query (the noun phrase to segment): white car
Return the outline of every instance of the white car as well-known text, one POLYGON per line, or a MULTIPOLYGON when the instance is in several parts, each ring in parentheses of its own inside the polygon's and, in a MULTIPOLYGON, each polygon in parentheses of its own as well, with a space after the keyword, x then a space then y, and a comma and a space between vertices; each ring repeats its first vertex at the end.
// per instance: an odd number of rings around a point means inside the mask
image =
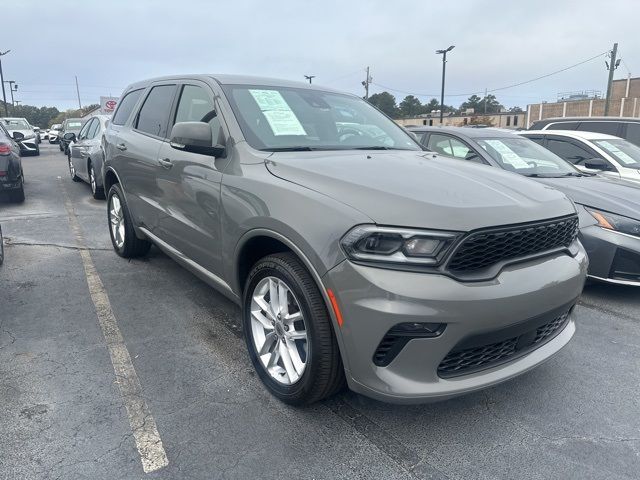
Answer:
POLYGON ((640 182, 640 147, 624 139, 615 136, 593 132, 565 130, 530 130, 517 132, 543 146, 562 158, 572 163, 581 170, 592 173, 598 173, 604 176, 627 179, 640 182))
POLYGON ((61 124, 53 124, 49 130, 48 133, 48 140, 50 144, 56 143, 59 141, 58 137, 61 130, 62 126, 61 124))
POLYGON ((18 144, 22 155, 39 155, 39 147, 36 133, 33 128, 25 118, 9 117, 5 117, 1 119, 6 129, 12 137, 18 144))

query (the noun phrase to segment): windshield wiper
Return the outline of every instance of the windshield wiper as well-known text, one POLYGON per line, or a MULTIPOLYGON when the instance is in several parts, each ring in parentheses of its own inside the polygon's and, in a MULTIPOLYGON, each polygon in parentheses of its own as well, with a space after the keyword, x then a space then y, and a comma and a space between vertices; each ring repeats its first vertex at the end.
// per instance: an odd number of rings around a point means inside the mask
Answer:
POLYGON ((276 152, 292 152, 309 151, 320 150, 319 148, 307 146, 293 146, 289 147, 277 147, 261 149, 261 151, 276 152))
POLYGON ((366 146, 362 147, 354 147, 350 149, 357 150, 392 150, 392 148, 385 146, 366 146))

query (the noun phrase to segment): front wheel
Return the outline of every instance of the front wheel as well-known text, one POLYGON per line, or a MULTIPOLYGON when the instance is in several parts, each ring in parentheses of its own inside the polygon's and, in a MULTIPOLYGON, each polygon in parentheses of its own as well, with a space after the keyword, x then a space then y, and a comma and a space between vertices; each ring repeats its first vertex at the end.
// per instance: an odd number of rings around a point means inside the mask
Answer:
POLYGON ((280 253, 264 257, 252 268, 245 287, 243 303, 243 328, 250 358, 260 378, 270 393, 285 403, 296 405, 310 404, 335 394, 344 384, 344 372, 339 351, 327 309, 319 289, 302 263, 291 253, 280 253))
POLYGON ((140 239, 136 236, 130 214, 121 189, 119 184, 114 184, 109 191, 107 202, 107 209, 108 223, 111 241, 114 249, 118 255, 124 258, 132 258, 145 255, 148 251, 151 245, 147 240, 140 239))

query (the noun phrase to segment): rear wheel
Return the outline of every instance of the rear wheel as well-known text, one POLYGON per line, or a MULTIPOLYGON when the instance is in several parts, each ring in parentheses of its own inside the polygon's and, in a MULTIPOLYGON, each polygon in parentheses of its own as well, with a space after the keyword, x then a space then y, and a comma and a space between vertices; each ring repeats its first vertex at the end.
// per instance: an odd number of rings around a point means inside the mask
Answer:
POLYGON ((319 289, 302 263, 291 253, 281 253, 263 257, 250 272, 244 292, 243 309, 243 328, 250 358, 260 378, 268 390, 283 402, 294 405, 310 404, 334 394, 344 385, 344 373, 340 355, 328 312, 319 289))
POLYGON ((25 198, 24 187, 24 182, 22 182, 19 188, 15 190, 11 191, 11 201, 16 203, 20 203, 24 202, 25 198))
POLYGON ((97 183, 95 170, 91 161, 89 161, 88 166, 88 171, 89 181, 91 188, 92 194, 94 199, 104 199, 105 197, 104 192, 104 188, 97 186, 97 183))
POLYGON ((119 184, 114 184, 109 191, 107 203, 108 203, 107 209, 108 223, 111 241, 114 249, 118 255, 124 258, 132 258, 145 255, 148 251, 151 245, 149 241, 140 239, 136 236, 130 214, 121 189, 119 184))

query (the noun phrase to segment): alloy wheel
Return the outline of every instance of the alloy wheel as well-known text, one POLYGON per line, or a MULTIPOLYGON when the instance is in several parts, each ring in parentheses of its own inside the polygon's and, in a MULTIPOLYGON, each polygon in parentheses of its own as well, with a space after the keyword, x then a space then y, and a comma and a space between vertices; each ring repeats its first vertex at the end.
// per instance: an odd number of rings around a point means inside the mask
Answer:
POLYGON ((72 179, 75 178, 75 168, 72 161, 70 157, 68 159, 69 169, 70 175, 72 179))
POLYGON ((306 368, 309 347, 306 326, 303 315, 298 302, 292 291, 285 282, 278 278, 270 276, 263 279, 256 285, 251 298, 251 333, 255 350, 261 363, 271 378, 284 385, 291 385, 297 382, 302 376, 306 368))
POLYGON ((112 237, 115 244, 119 250, 123 247, 125 240, 125 228, 123 210, 121 201, 117 195, 112 195, 109 208, 109 220, 112 237))
POLYGON ((89 169, 89 176, 91 188, 92 193, 95 195, 96 191, 96 183, 94 170, 92 164, 90 164, 89 169))

